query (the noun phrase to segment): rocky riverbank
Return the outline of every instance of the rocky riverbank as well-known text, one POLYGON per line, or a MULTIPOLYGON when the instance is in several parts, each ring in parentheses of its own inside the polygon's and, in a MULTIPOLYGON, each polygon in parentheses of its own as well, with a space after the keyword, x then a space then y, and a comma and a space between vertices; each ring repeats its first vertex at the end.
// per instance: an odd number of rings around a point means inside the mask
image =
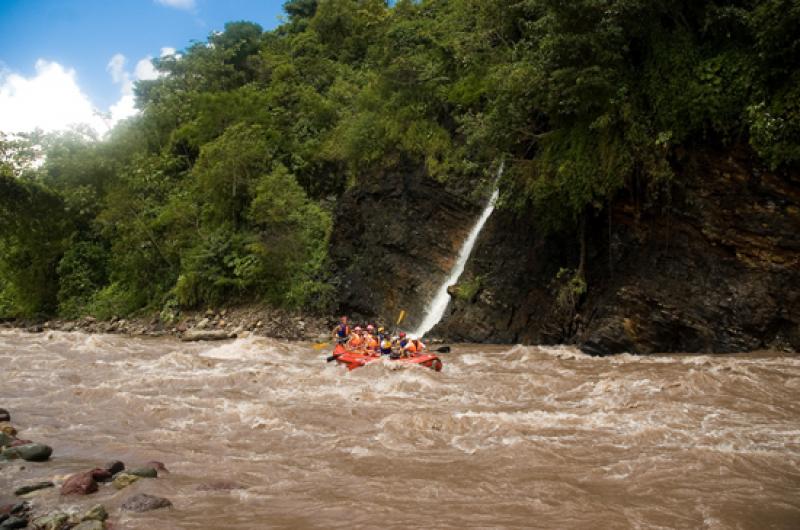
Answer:
POLYGON ((183 311, 167 314, 154 314, 129 318, 116 318, 102 320, 89 316, 75 320, 11 320, 1 323, 0 327, 16 327, 31 332, 57 331, 155 336, 174 336, 186 341, 197 340, 221 340, 235 338, 244 338, 254 335, 287 340, 306 341, 322 340, 328 337, 336 321, 315 316, 251 305, 238 307, 214 309, 210 308, 203 311, 183 311))
POLYGON ((75 507, 74 497, 95 496, 118 503, 120 511, 137 513, 172 507, 171 500, 138 491, 131 494, 120 492, 142 479, 155 479, 161 474, 169 474, 167 469, 162 462, 150 462, 128 469, 122 461, 112 461, 101 466, 64 476, 55 475, 49 480, 41 480, 42 470, 32 466, 47 466, 53 453, 53 448, 18 437, 18 430, 10 423, 11 415, 7 410, 0 408, 0 471, 5 466, 18 466, 16 477, 19 482, 13 489, 13 496, 0 492, 0 530, 27 528, 38 530, 102 530, 114 528, 109 519, 109 512, 105 504, 93 504, 88 509, 75 507), (44 492, 58 490, 58 495, 49 495, 44 492))

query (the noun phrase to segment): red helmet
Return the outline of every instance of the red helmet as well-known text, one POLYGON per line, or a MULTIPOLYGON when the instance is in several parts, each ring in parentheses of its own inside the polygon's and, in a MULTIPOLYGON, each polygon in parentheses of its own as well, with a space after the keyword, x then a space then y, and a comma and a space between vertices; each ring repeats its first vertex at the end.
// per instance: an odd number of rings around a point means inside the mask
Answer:
POLYGON ((406 337, 406 333, 404 332, 400 332, 399 335, 400 338, 404 338, 406 337))

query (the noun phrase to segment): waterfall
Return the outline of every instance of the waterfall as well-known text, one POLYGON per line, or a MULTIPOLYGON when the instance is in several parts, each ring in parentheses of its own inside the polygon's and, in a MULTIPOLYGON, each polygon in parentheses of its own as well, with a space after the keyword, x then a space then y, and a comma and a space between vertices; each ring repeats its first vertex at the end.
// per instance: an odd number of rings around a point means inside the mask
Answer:
MULTIPOLYGON (((494 209, 500 191, 496 187, 481 215, 461 247, 457 260, 451 272, 439 288, 426 310, 423 321, 411 335, 422 337, 440 321, 449 303, 450 298, 448 287, 456 283, 463 272, 475 244, 481 231, 494 209)), ((502 174, 504 164, 501 163, 498 173, 498 181, 502 174)))

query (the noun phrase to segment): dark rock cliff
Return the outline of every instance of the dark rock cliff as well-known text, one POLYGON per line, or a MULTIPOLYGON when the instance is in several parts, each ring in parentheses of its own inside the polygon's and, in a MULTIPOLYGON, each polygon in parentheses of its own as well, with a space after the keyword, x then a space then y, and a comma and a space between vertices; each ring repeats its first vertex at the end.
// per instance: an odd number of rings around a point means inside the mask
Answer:
MULTIPOLYGON (((589 353, 734 352, 765 348, 800 349, 800 175, 762 170, 746 148, 724 152, 699 152, 675 161, 677 177, 667 209, 648 206, 644 191, 627 190, 587 226, 586 292, 564 304, 564 275, 558 271, 577 268, 580 254, 579 237, 574 233, 544 236, 537 230, 532 213, 497 209, 486 225, 458 285, 451 288, 452 299, 442 322, 430 333, 448 340, 477 342, 574 343, 589 353)), ((405 327, 411 328, 421 321, 426 304, 451 268, 461 244, 480 212, 480 203, 468 199, 465 191, 451 189, 429 178, 417 165, 409 163, 387 172, 370 176, 346 193, 338 204, 331 253, 336 273, 340 310, 357 318, 394 318, 402 308, 409 312, 405 327)))
POLYGON ((330 250, 338 296, 339 310, 358 319, 382 317, 387 321, 395 319, 401 309, 408 315, 403 325, 410 328, 421 322, 426 304, 454 264, 459 248, 479 210, 479 206, 467 199, 467 191, 449 188, 428 176, 418 163, 405 162, 393 169, 363 177, 359 183, 344 194, 337 205, 330 250))
POLYGON ((695 153, 676 162, 678 177, 669 208, 657 212, 642 202, 641 194, 630 192, 620 197, 587 228, 587 290, 568 311, 556 301, 561 281, 555 279, 562 268, 576 268, 580 257, 577 234, 544 237, 538 234, 531 215, 498 211, 487 224, 458 287, 451 289, 454 296, 443 321, 431 333, 453 340, 495 342, 578 343, 585 351, 596 354, 623 352, 735 352, 766 348, 800 349, 800 175, 780 174, 761 169, 745 148, 723 153, 695 153))

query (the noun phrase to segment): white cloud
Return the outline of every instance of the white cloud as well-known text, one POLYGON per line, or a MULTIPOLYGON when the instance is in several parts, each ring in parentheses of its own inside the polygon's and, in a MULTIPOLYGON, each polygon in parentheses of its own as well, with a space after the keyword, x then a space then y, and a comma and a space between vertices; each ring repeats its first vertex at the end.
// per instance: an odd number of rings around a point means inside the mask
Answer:
POLYGON ((106 69, 111 75, 114 83, 118 83, 122 82, 125 76, 127 75, 124 70, 126 59, 124 55, 117 53, 111 59, 107 65, 106 69))
POLYGON ((152 58, 149 56, 138 61, 134 70, 134 75, 137 80, 152 80, 157 79, 160 75, 153 65, 152 58))
POLYGON ((139 113, 135 106, 135 99, 133 90, 134 82, 141 80, 154 80, 162 75, 157 71, 153 65, 151 56, 147 56, 136 63, 132 74, 125 69, 127 61, 124 55, 117 53, 112 57, 107 66, 107 70, 111 75, 113 83, 120 85, 120 99, 109 108, 112 123, 115 124, 121 120, 139 113))
POLYGON ((195 0, 155 0, 158 4, 169 7, 185 10, 193 10, 195 7, 195 0))
POLYGON ((39 59, 36 63, 34 76, 28 77, 10 71, 0 64, 0 131, 8 133, 25 132, 40 128, 46 131, 64 130, 79 124, 86 124, 102 136, 119 121, 137 114, 133 89, 135 81, 157 79, 161 75, 152 64, 152 57, 148 56, 137 61, 132 72, 126 68, 128 61, 124 55, 117 53, 111 57, 106 67, 113 83, 119 85, 120 97, 105 113, 98 110, 79 85, 75 70, 55 62, 39 59))
POLYGON ((160 51, 160 57, 164 57, 176 55, 176 49, 172 47, 162 47, 160 51))
POLYGON ((83 123, 88 125, 100 133, 105 133, 109 128, 108 120, 101 115, 78 85, 76 72, 55 62, 39 59, 36 63, 34 76, 28 78, 18 74, 5 71, 0 74, 0 130, 11 133, 29 131, 39 128, 49 131, 66 129, 71 126, 83 123))

